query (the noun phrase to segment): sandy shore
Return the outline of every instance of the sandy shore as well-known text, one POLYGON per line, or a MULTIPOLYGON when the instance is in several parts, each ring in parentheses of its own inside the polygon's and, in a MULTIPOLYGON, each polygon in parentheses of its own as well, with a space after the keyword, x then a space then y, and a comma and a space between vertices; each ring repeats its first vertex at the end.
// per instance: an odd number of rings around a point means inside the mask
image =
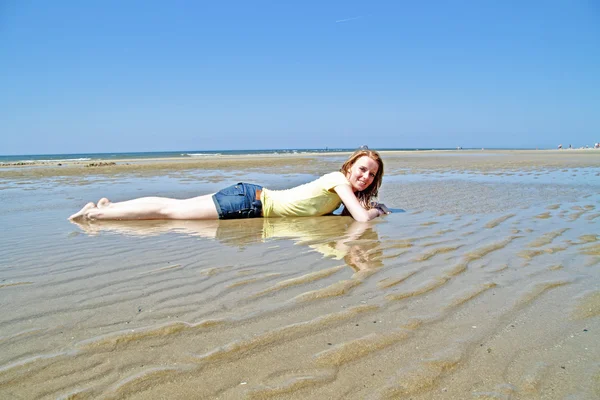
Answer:
POLYGON ((459 152, 383 153, 387 168, 381 199, 398 212, 371 223, 359 224, 346 217, 229 221, 150 221, 72 225, 65 218, 85 202, 105 195, 117 201, 151 193, 180 197, 209 192, 238 179, 285 187, 337 168, 346 155, 245 157, 174 162, 166 160, 93 168, 78 165, 56 168, 48 166, 0 169, 0 218, 5 229, 0 242, 0 398, 54 398, 359 399, 596 399, 600 394, 600 292, 599 287, 600 151, 500 151, 496 152, 459 152))
MULTIPOLYGON (((62 161, 60 166, 55 163, 42 163, 23 165, 8 165, 0 166, 0 179, 31 179, 47 177, 129 174, 144 176, 167 173, 203 170, 208 171, 243 171, 272 173, 274 168, 282 172, 315 173, 336 169, 349 153, 321 153, 319 154, 300 154, 266 155, 193 157, 177 159, 104 160, 84 161, 62 161), (106 164, 101 166, 92 166, 95 164, 106 164)), ((494 171, 505 170, 519 171, 546 168, 576 168, 600 166, 600 151, 592 150, 504 150, 473 151, 421 151, 417 152, 387 151, 381 152, 390 173, 420 172, 426 170, 494 171)))

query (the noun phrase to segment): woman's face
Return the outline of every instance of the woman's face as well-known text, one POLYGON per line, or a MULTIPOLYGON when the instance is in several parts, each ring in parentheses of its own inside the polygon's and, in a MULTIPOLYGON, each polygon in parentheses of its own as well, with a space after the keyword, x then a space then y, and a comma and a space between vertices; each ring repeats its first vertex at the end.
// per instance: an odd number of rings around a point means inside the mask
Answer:
POLYGON ((368 188, 377 174, 379 167, 378 163, 374 160, 367 156, 362 156, 356 160, 346 173, 346 176, 355 192, 362 191, 368 188))

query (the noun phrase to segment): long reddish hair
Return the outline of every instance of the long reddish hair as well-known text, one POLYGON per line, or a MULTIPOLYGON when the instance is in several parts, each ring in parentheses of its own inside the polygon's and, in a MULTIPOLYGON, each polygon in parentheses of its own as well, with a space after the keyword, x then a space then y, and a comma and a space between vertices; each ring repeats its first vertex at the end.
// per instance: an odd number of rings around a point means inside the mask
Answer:
POLYGON ((372 182, 365 190, 355 193, 360 204, 367 210, 372 208, 371 201, 378 196, 378 192, 381 185, 384 172, 384 164, 378 152, 373 150, 365 149, 357 150, 345 161, 340 170, 346 177, 350 169, 359 158, 366 156, 378 163, 378 170, 372 182))

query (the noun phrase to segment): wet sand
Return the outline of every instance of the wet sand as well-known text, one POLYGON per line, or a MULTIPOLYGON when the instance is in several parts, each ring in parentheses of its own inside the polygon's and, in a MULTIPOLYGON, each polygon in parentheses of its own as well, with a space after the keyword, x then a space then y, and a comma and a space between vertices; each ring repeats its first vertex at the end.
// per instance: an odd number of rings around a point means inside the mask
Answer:
MULTIPOLYGON (((112 176, 116 174, 130 174, 138 176, 150 176, 169 173, 190 173, 193 177, 194 171, 245 171, 269 173, 273 168, 283 173, 306 173, 319 174, 337 169, 350 153, 289 153, 281 154, 236 156, 223 155, 174 159, 170 158, 144 159, 133 160, 129 159, 82 161, 41 162, 23 165, 0 164, 0 181, 11 179, 32 179, 56 177, 76 177, 93 175, 112 176)), ((510 150, 430 151, 382 151, 381 154, 389 165, 388 174, 402 174, 418 172, 430 172, 465 171, 474 170, 491 173, 500 169, 506 173, 515 172, 521 173, 545 169, 594 167, 600 166, 600 150, 510 150)))
POLYGON ((477 399, 594 399, 600 397, 600 291, 599 287, 600 151, 383 154, 387 169, 380 199, 399 212, 363 225, 345 217, 227 221, 154 221, 72 224, 64 219, 87 201, 106 196, 116 201, 152 193, 180 198, 207 193, 241 179, 277 188, 308 181, 311 177, 337 169, 345 155, 273 157, 216 161, 173 167, 160 166, 163 161, 146 161, 140 170, 107 170, 113 167, 84 168, 75 174, 7 175, 0 169, 0 218, 4 228, 0 245, 0 398, 146 398, 477 399), (277 175, 266 166, 278 164, 277 175))

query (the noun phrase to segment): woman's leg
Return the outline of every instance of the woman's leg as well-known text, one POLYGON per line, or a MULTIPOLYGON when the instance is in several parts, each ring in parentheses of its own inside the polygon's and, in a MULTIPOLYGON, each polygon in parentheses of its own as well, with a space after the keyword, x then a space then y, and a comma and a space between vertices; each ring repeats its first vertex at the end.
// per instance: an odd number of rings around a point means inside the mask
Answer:
POLYGON ((162 219, 197 220, 218 219, 218 214, 211 195, 205 195, 183 200, 160 197, 147 197, 114 203, 105 198, 101 199, 96 207, 93 203, 89 203, 85 206, 77 213, 72 215, 69 219, 110 220, 139 220, 162 219))

